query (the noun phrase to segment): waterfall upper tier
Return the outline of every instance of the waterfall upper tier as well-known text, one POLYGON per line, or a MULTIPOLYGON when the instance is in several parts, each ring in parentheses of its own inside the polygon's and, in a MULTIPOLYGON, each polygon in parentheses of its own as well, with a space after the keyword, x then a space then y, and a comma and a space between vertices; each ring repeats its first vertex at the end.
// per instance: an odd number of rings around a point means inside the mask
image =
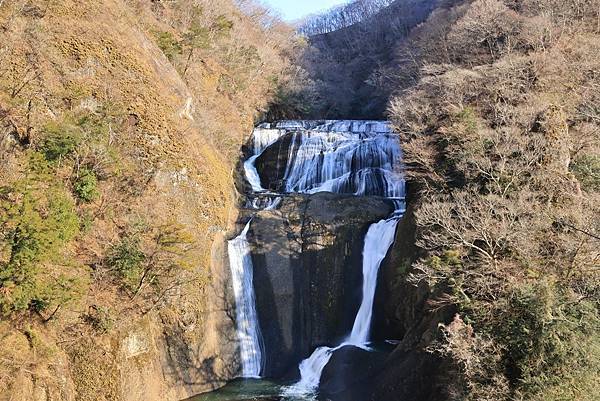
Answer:
POLYGON ((256 128, 259 130, 263 129, 296 130, 309 130, 325 132, 339 132, 388 133, 392 133, 392 129, 390 123, 386 121, 372 120, 286 120, 273 123, 265 123, 261 124, 256 128))
POLYGON ((389 123, 384 121, 372 121, 332 120, 310 121, 301 120, 262 124, 253 131, 252 154, 245 164, 246 175, 255 193, 270 191, 277 193, 306 193, 329 192, 362 196, 381 196, 398 201, 397 209, 402 209, 405 190, 404 180, 401 172, 402 164, 402 154, 397 136, 393 132, 389 123))

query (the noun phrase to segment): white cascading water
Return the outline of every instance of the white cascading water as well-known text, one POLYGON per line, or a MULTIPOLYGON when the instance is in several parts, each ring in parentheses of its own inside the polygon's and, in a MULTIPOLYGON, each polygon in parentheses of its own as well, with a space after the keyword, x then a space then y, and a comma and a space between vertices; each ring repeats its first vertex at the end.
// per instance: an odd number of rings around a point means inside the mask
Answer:
MULTIPOLYGON (((393 200, 396 210, 395 217, 371 225, 365 238, 363 253, 363 298, 350 335, 344 342, 335 348, 321 347, 300 364, 301 380, 284 391, 287 396, 313 394, 318 388, 322 372, 335 351, 343 346, 350 345, 368 349, 369 336, 378 270, 393 241, 399 215, 404 211, 405 185, 400 169, 402 161, 400 146, 388 123, 380 121, 329 120, 325 121, 283 121, 273 124, 263 124, 254 129, 252 154, 244 164, 245 173, 255 195, 260 194, 250 205, 256 209, 275 209, 285 193, 306 193, 329 192, 367 196, 381 196, 393 200), (285 168, 283 193, 275 194, 269 193, 263 188, 260 175, 255 166, 255 162, 268 147, 274 144, 286 134, 292 134, 285 168)), ((249 247, 246 237, 249 227, 249 222, 241 236, 229 242, 229 253, 234 279, 238 333, 242 357, 244 377, 256 377, 260 375, 261 365, 260 331, 256 314, 252 281, 252 264, 249 247)))
POLYGON ((256 160, 261 154, 256 154, 258 155, 254 155, 244 162, 245 175, 252 188, 253 192, 257 193, 264 191, 261 181, 260 177, 256 169, 254 164, 256 160))
MULTIPOLYGON (((249 221, 240 235, 228 242, 228 254, 232 278, 235 300, 237 335, 239 343, 242 368, 242 377, 249 378, 257 378, 261 376, 262 364, 261 333, 256 311, 256 306, 253 282, 253 268, 250 249, 247 237, 251 222, 249 221)), ((265 149, 280 138, 287 131, 276 129, 261 129, 257 128, 254 133, 253 140, 252 156, 244 162, 245 175, 255 193, 263 192, 260 177, 254 165, 255 161, 265 149)), ((266 209, 275 208, 279 202, 278 198, 267 202, 266 209)), ((255 200, 254 207, 258 208, 261 200, 255 200)))
POLYGON ((263 124, 256 128, 253 134, 253 154, 245 164, 246 174, 254 192, 264 191, 259 175, 254 165, 256 160, 266 148, 288 133, 292 134, 285 168, 283 193, 306 193, 329 192, 367 196, 371 195, 403 200, 404 192, 404 181, 399 171, 402 159, 400 146, 396 136, 392 133, 389 123, 380 121, 354 121, 348 120, 332 121, 284 121, 273 124, 263 124))
POLYGON ((299 192, 314 193, 322 191, 353 194, 364 196, 375 195, 393 198, 400 197, 403 192, 403 181, 394 176, 399 175, 393 169, 401 163, 401 153, 397 139, 386 133, 348 133, 308 131, 294 133, 288 157, 288 162, 284 179, 286 192, 299 192))
POLYGON ((392 218, 387 220, 383 220, 370 226, 365 238, 363 253, 363 298, 350 335, 346 342, 353 345, 360 346, 369 342, 369 336, 370 332, 375 294, 379 269, 383 260, 394 241, 398 219, 392 218))
POLYGON ((336 347, 321 347, 314 351, 310 357, 301 362, 299 368, 301 375, 300 381, 285 390, 284 395, 298 395, 314 393, 318 389, 322 373, 334 352, 343 347, 349 345, 367 349, 372 319, 373 306, 379 268, 394 240, 398 218, 391 218, 371 225, 366 236, 363 251, 363 295, 361 304, 350 335, 343 343, 336 347))
POLYGON ((248 378, 256 378, 260 376, 262 364, 261 335, 256 312, 253 282, 253 267, 247 235, 250 227, 251 220, 238 237, 228 242, 228 250, 236 307, 236 314, 237 334, 240 345, 240 349, 242 369, 242 376, 248 378))
POLYGON ((398 140, 392 133, 389 123, 376 121, 328 121, 318 124, 307 122, 281 122, 275 128, 293 131, 284 178, 286 192, 314 193, 323 191, 368 196, 382 196, 394 200, 396 211, 394 217, 371 225, 365 238, 363 253, 363 298, 350 335, 344 342, 336 347, 320 347, 308 358, 301 362, 299 368, 301 375, 300 381, 284 390, 284 396, 312 394, 318 390, 322 372, 336 350, 349 345, 367 349, 371 325, 375 293, 379 268, 394 240, 398 217, 404 212, 405 182, 399 170, 402 162, 402 155, 398 140))

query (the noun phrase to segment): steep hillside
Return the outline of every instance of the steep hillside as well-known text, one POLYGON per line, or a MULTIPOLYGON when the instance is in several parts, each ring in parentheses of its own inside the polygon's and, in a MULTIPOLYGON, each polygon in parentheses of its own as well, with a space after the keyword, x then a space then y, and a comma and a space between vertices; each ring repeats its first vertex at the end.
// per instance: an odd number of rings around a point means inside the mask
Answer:
POLYGON ((246 1, 242 11, 232 2, 207 0, 168 2, 109 0, 105 1, 0 1, 0 314, 0 400, 95 400, 180 399, 215 386, 235 373, 235 357, 218 347, 227 329, 227 316, 214 317, 213 287, 220 273, 212 258, 235 212, 231 172, 239 147, 257 115, 263 111, 288 65, 284 53, 293 46, 292 32, 262 9, 246 1))
POLYGON ((318 88, 317 104, 313 112, 319 118, 383 118, 393 87, 381 84, 385 77, 385 68, 395 65, 393 48, 405 40, 412 28, 424 21, 435 8, 449 1, 428 0, 424 1, 410 0, 382 1, 372 0, 363 0, 352 2, 306 21, 302 29, 309 38, 310 46, 301 56, 299 61, 318 88), (351 25, 347 21, 355 21, 351 25))
POLYGON ((519 1, 477 0, 435 10, 426 22, 412 31, 408 40, 395 49, 397 57, 387 82, 397 90, 388 112, 402 138, 408 177, 413 185, 412 214, 415 220, 417 254, 398 262, 389 282, 388 315, 397 322, 399 332, 408 333, 390 361, 374 400, 393 399, 407 384, 398 384, 401 375, 419 381, 418 374, 406 370, 417 349, 439 362, 425 365, 437 388, 424 384, 421 399, 500 400, 593 400, 600 391, 597 379, 600 369, 600 302, 598 260, 600 218, 598 185, 600 152, 599 84, 600 4, 596 1, 523 0, 519 1), (406 300, 422 297, 424 285, 430 295, 419 313, 406 300), (442 318, 441 330, 432 324, 442 318))

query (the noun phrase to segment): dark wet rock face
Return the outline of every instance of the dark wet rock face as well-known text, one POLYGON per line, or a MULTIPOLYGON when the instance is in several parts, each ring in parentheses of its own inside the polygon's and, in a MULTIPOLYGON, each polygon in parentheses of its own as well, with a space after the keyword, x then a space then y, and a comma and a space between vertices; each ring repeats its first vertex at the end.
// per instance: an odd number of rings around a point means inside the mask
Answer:
POLYGON ((263 373, 269 377, 278 376, 283 372, 294 371, 300 361, 309 355, 318 346, 336 343, 350 330, 361 300, 362 264, 362 251, 365 234, 371 224, 388 216, 392 210, 391 202, 378 198, 365 198, 327 193, 312 195, 297 195, 286 197, 277 211, 261 211, 252 223, 251 242, 253 246, 254 281, 257 308, 265 346, 266 363, 267 371, 263 373))
POLYGON ((294 132, 289 132, 283 136, 274 144, 266 149, 256 160, 255 165, 258 171, 260 171, 261 181, 264 188, 273 191, 283 191, 284 185, 283 179, 284 179, 291 146, 294 141, 298 141, 301 137, 294 135, 294 132))
POLYGON ((387 353, 378 351, 369 351, 353 346, 345 346, 334 352, 334 353, 324 370, 321 377, 320 390, 321 394, 332 397, 336 399, 342 399, 350 401, 357 400, 364 400, 368 399, 373 390, 373 384, 376 378, 384 367, 387 357, 387 353))
POLYGON ((432 294, 426 284, 415 285, 407 280, 412 265, 420 256, 416 244, 416 225, 414 213, 419 203, 417 188, 409 186, 407 194, 408 209, 397 227, 396 241, 380 270, 374 313, 373 337, 375 341, 392 340, 399 341, 398 345, 385 361, 381 372, 374 380, 370 401, 441 401, 449 399, 445 385, 452 380, 452 368, 441 356, 425 351, 440 335, 439 323, 449 323, 456 312, 453 306, 433 310, 429 309, 427 301, 442 294, 432 294))
POLYGON ((421 350, 415 350, 408 352, 398 353, 389 357, 379 375, 373 383, 374 387, 370 400, 375 401, 441 401, 450 399, 446 385, 449 381, 448 377, 452 374, 452 369, 447 362, 435 355, 421 350))

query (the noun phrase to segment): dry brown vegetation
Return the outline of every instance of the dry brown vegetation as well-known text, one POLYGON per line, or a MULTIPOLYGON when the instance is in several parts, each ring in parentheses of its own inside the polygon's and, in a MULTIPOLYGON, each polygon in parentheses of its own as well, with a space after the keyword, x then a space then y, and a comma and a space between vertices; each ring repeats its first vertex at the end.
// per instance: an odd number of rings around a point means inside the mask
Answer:
POLYGON ((396 65, 387 67, 388 83, 399 89, 388 111, 402 137, 409 178, 421 188, 420 203, 417 209, 418 243, 425 256, 414 266, 411 280, 451 290, 450 296, 430 301, 434 306, 458 305, 460 312, 455 321, 445 327, 436 351, 452 359, 463 375, 450 388, 455 399, 484 400, 524 399, 541 400, 593 400, 600 391, 597 379, 600 372, 600 252, 600 196, 598 192, 600 128, 598 101, 600 78, 600 2, 593 0, 514 0, 476 0, 437 9, 397 50, 396 65))
MULTIPOLYGON (((202 322, 206 299, 205 288, 210 276, 211 246, 215 237, 227 231, 233 205, 231 172, 241 145, 259 115, 264 112, 290 68, 289 50, 297 45, 292 31, 264 8, 249 1, 184 0, 178 1, 113 0, 93 1, 39 1, 18 0, 0 2, 0 311, 3 322, 0 328, 0 399, 6 399, 47 383, 48 396, 64 400, 73 390, 49 379, 69 377, 65 351, 69 351, 78 399, 112 399, 122 383, 109 383, 103 396, 101 377, 114 378, 119 372, 99 372, 93 361, 100 351, 86 355, 90 337, 115 352, 111 339, 150 314, 170 316, 164 320, 177 328, 182 318, 202 322)), ((202 326, 198 325, 196 339, 201 340, 202 326)))
POLYGON ((436 0, 362 0, 351 2, 333 9, 325 14, 309 18, 299 29, 308 35, 311 46, 299 55, 297 63, 308 73, 308 77, 315 85, 312 108, 307 115, 318 118, 383 118, 390 94, 395 86, 383 81, 386 76, 386 67, 395 68, 393 48, 406 39, 410 30, 425 20, 431 11, 446 1, 436 0))

